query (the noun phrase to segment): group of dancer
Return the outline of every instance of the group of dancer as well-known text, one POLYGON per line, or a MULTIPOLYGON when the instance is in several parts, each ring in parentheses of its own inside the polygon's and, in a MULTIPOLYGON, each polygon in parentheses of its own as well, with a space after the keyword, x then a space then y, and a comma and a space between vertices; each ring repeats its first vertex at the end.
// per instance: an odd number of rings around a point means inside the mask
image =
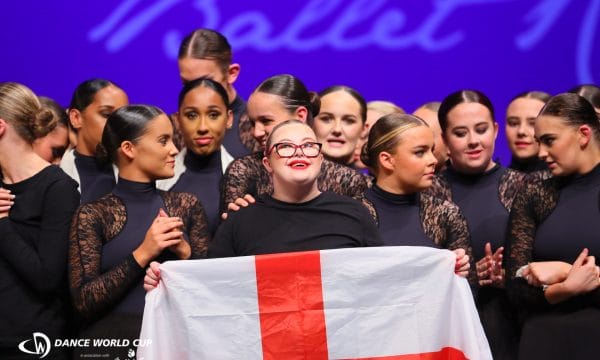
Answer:
MULTIPOLYGON (((181 43, 178 62, 182 84, 175 115, 150 105, 129 105, 126 91, 110 80, 94 79, 79 84, 66 111, 48 98, 39 98, 22 83, 0 83, 0 290, 4 305, 0 311, 0 358, 24 358, 17 345, 39 331, 52 339, 79 338, 135 339, 139 336, 146 293, 159 284, 161 261, 267 254, 297 251, 372 246, 424 246, 452 250, 456 255, 455 273, 469 282, 494 359, 579 359, 594 357, 600 350, 596 338, 600 333, 600 273, 594 257, 600 254, 600 116, 600 89, 588 84, 554 96, 536 90, 516 96, 508 106, 505 131, 513 158, 508 168, 492 158, 499 128, 491 100, 478 90, 459 90, 439 102, 426 103, 410 115, 394 104, 380 101, 367 103, 357 90, 338 84, 315 94, 293 75, 274 75, 257 86, 245 103, 233 86, 240 72, 226 38, 211 29, 197 29, 181 43)), ((55 349, 47 358, 75 358, 100 353, 125 357, 127 348, 55 349)))

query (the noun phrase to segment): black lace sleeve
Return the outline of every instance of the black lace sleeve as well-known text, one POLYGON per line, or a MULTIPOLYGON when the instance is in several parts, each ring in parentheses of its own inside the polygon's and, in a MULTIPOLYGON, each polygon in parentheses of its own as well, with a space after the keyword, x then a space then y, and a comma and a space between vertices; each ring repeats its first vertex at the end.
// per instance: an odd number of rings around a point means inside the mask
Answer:
POLYGON ((207 221, 205 212, 200 202, 195 195, 189 193, 171 192, 161 192, 168 212, 170 216, 176 216, 181 218, 184 224, 185 233, 188 235, 189 242, 191 249, 191 259, 205 258, 206 256, 208 245, 210 241, 207 221))
POLYGON ((531 178, 528 174, 511 169, 507 169, 500 179, 499 190, 500 201, 509 212, 512 208, 513 202, 518 193, 523 189, 525 185, 531 178))
POLYGON ((239 133, 240 139, 242 143, 246 148, 250 149, 252 153, 261 151, 261 146, 256 140, 253 135, 254 128, 254 124, 248 117, 247 113, 245 113, 240 117, 239 126, 239 133))
POLYGON ((74 215, 70 233, 69 260, 69 277, 71 293, 75 307, 85 318, 90 318, 107 309, 126 293, 130 288, 140 283, 144 275, 144 270, 135 260, 132 253, 115 267, 103 273, 101 271, 101 262, 102 246, 106 241, 115 237, 122 229, 126 221, 126 210, 121 201, 115 195, 107 195, 96 202, 82 205, 74 215))
POLYGON ((457 205, 452 202, 434 197, 426 194, 422 194, 420 199, 421 203, 421 219, 423 228, 427 236, 433 240, 438 245, 443 248, 451 250, 462 248, 469 257, 470 267, 468 278, 470 285, 477 285, 477 278, 475 265, 475 261, 472 250, 469 231, 466 219, 457 205))
POLYGON ((516 277, 517 270, 531 261, 536 230, 541 221, 556 207, 558 195, 554 181, 551 179, 546 181, 531 181, 526 184, 522 191, 518 193, 514 201, 510 215, 507 234, 507 247, 506 251, 507 265, 507 291, 510 298, 519 308, 540 310, 549 306, 541 288, 530 286, 524 279, 516 277))
POLYGON ((432 185, 422 193, 436 198, 449 201, 452 201, 452 194, 450 185, 448 181, 440 174, 436 174, 432 180, 432 185))
POLYGON ((227 205, 236 199, 248 194, 252 195, 256 198, 259 194, 258 187, 261 182, 263 186, 269 186, 270 182, 270 178, 267 172, 262 167, 261 161, 262 157, 262 153, 255 153, 235 160, 228 166, 221 181, 221 200, 220 209, 221 213, 227 211, 227 205))
POLYGON ((367 178, 355 170, 351 168, 328 160, 324 160, 322 165, 320 174, 318 178, 318 186, 320 191, 331 191, 339 195, 348 196, 360 201, 367 209, 375 221, 377 221, 377 214, 374 207, 365 197, 365 192, 368 187, 367 178))

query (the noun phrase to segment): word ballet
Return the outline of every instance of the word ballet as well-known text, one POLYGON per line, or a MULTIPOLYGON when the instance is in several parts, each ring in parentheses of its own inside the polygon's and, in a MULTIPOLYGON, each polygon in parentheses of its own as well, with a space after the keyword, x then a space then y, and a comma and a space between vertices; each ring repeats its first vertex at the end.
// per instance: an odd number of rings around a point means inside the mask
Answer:
MULTIPOLYGON (((338 50, 351 51, 373 46, 388 50, 398 50, 416 47, 429 52, 438 52, 456 47, 467 37, 460 24, 455 24, 456 14, 484 5, 505 4, 511 0, 432 0, 429 12, 416 23, 411 19, 411 28, 407 27, 410 16, 394 2, 383 0, 312 0, 291 12, 293 17, 285 22, 285 28, 275 28, 275 21, 259 10, 254 9, 239 13, 226 12, 230 17, 224 21, 222 12, 215 0, 191 0, 191 10, 185 14, 189 17, 197 16, 197 27, 213 28, 226 36, 236 51, 250 48, 265 52, 272 52, 282 49, 298 52, 306 52, 328 47, 338 50)), ((184 3, 182 0, 157 0, 144 3, 143 8, 138 0, 129 0, 121 3, 104 19, 88 32, 88 39, 92 42, 104 40, 105 49, 111 53, 118 52, 141 36, 151 26, 161 23, 160 18, 184 3)), ((531 7, 522 9, 524 28, 515 29, 515 47, 522 51, 530 51, 554 28, 574 0, 540 0, 531 7)), ((591 61, 600 9, 600 0, 590 0, 580 24, 575 60, 578 76, 582 82, 593 82, 591 61)), ((163 39, 163 48, 167 57, 175 60, 182 35, 178 29, 166 30, 163 39)))

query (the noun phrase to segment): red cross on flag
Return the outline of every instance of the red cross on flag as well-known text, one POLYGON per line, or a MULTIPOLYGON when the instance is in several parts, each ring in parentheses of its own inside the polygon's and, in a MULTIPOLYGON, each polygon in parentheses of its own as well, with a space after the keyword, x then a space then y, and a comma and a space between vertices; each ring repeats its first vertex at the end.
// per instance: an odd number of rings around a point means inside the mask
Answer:
POLYGON ((148 345, 138 347, 138 360, 173 359, 375 359, 429 360, 491 359, 490 350, 478 317, 467 281, 454 275, 455 256, 451 251, 417 247, 380 247, 316 251, 219 259, 168 262, 161 265, 161 284, 147 295, 140 343, 148 345))

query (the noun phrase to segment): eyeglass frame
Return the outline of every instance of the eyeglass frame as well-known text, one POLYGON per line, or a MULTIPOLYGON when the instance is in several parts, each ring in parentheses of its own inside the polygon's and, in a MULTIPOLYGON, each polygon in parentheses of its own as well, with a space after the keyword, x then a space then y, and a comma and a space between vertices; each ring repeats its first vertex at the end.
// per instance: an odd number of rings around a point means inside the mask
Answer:
POLYGON ((291 142, 282 142, 276 143, 272 145, 267 153, 267 156, 271 155, 274 148, 276 154, 281 158, 290 158, 294 157, 299 149, 303 156, 310 158, 315 158, 322 154, 322 150, 323 144, 318 142, 308 141, 298 145, 291 142), (293 145, 294 149, 293 153, 289 156, 284 156, 280 155, 278 151, 277 146, 282 144, 293 145), (317 154, 313 156, 309 156, 305 154, 302 147, 307 144, 313 144, 318 145, 319 150, 317 154))

